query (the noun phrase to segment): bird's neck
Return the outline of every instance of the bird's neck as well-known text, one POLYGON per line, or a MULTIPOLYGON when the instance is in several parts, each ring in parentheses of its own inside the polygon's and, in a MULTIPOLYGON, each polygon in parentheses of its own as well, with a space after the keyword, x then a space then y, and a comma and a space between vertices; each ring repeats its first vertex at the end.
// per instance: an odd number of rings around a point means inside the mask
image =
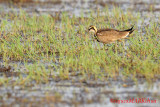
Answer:
POLYGON ((96 35, 97 31, 97 28, 96 27, 94 29, 96 35))

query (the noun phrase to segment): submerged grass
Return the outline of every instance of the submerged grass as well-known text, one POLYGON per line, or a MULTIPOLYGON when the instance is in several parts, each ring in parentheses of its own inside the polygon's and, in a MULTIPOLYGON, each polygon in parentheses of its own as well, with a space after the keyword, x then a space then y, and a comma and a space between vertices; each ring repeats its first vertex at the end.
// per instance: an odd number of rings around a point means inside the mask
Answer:
POLYGON ((14 72, 22 72, 27 75, 19 75, 18 79, 13 81, 11 78, 4 77, 0 79, 0 85, 3 84, 13 83, 16 84, 28 84, 32 81, 35 81, 36 83, 43 82, 48 82, 50 78, 54 79, 58 78, 63 79, 71 79, 71 77, 78 74, 81 79, 86 80, 91 79, 95 80, 99 79, 104 81, 111 77, 116 77, 117 75, 130 76, 134 79, 138 78, 138 75, 144 76, 148 80, 152 79, 159 78, 160 72, 160 44, 159 40, 160 36, 160 29, 158 24, 153 19, 147 26, 145 22, 144 24, 145 17, 149 17, 147 15, 142 17, 139 13, 132 13, 128 11, 124 13, 121 9, 117 8, 110 10, 106 7, 103 11, 97 11, 97 15, 95 15, 93 10, 86 18, 82 13, 82 16, 78 18, 74 16, 69 16, 66 12, 62 13, 60 21, 49 15, 41 15, 39 16, 35 15, 31 16, 23 11, 20 12, 20 14, 13 13, 9 15, 2 15, 3 17, 0 23, 0 50, 1 62, 6 66, 12 66, 14 72), (135 25, 135 30, 132 36, 128 40, 124 40, 121 42, 117 42, 106 46, 107 49, 104 49, 101 43, 96 42, 87 31, 87 27, 90 25, 95 25, 99 28, 110 27, 108 28, 125 29, 129 28, 133 25, 135 25), (138 26, 139 21, 142 21, 140 29, 138 26), (17 65, 18 61, 22 63, 18 67, 17 65), (22 66, 23 68, 19 67, 22 66))

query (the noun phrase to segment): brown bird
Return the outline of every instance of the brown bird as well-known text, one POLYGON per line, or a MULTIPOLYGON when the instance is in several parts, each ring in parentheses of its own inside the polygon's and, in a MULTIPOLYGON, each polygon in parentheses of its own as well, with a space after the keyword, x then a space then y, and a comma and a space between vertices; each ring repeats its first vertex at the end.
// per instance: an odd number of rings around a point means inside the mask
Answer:
POLYGON ((134 31, 133 28, 133 27, 129 29, 121 31, 113 29, 104 29, 96 30, 98 29, 94 26, 92 25, 90 26, 89 26, 88 30, 90 31, 88 32, 93 32, 94 34, 95 39, 99 42, 101 42, 105 44, 107 43, 111 43, 117 40, 119 40, 125 38, 129 35, 134 31))

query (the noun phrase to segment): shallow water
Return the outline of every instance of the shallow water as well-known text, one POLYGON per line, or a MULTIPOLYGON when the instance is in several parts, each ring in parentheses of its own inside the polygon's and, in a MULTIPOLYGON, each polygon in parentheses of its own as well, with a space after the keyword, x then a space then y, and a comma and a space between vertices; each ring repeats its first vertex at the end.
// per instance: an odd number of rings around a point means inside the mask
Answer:
POLYGON ((37 106, 37 104, 41 104, 41 106, 49 106, 53 104, 59 106, 77 106, 75 105, 84 106, 121 106, 119 107, 127 106, 129 105, 133 107, 138 106, 158 106, 159 99, 160 93, 159 91, 160 87, 160 83, 156 82, 150 86, 144 82, 145 83, 138 83, 138 85, 134 85, 136 84, 132 81, 126 82, 127 86, 122 86, 123 82, 117 81, 111 81, 113 80, 106 82, 96 82, 78 83, 73 83, 70 81, 61 81, 57 82, 51 81, 50 83, 46 84, 37 85, 35 84, 28 86, 23 87, 25 86, 1 87, 0 89, 1 93, 0 94, 0 104, 1 106, 8 105, 28 106, 27 105, 37 106), (152 100, 156 100, 156 103, 122 103, 123 104, 111 103, 110 99, 111 100, 128 100, 133 99, 138 100, 139 98, 143 98, 152 100))
MULTIPOLYGON (((39 105, 48 107, 49 106, 88 106, 92 106, 90 107, 97 106, 120 107, 129 106, 133 107, 138 106, 144 107, 149 106, 158 106, 160 98, 160 83, 158 79, 152 83, 147 83, 143 77, 139 77, 137 82, 132 80, 132 78, 128 78, 123 81, 122 76, 119 76, 114 79, 110 79, 106 82, 98 80, 96 81, 89 80, 81 82, 79 80, 82 76, 73 76, 68 80, 59 80, 61 79, 54 80, 49 78, 50 82, 46 84, 36 84, 34 81, 24 86, 16 86, 12 85, 8 86, 0 86, 0 106, 17 106, 15 107, 24 106, 39 106, 39 105), (134 99, 144 98, 158 101, 155 103, 123 103, 121 104, 113 103, 109 100, 115 99, 113 100, 127 100, 135 98, 134 99)), ((127 0, 114 0, 116 1, 104 0, 99 1, 93 0, 71 0, 65 1, 67 0, 62 0, 58 2, 53 2, 41 0, 41 1, 35 4, 31 3, 24 3, 16 4, 12 5, 8 3, 1 3, 0 5, 1 13, 5 14, 13 11, 20 12, 19 4, 21 8, 31 15, 34 14, 40 15, 41 14, 52 14, 53 16, 58 13, 66 11, 71 15, 80 16, 81 12, 83 12, 87 15, 91 9, 98 9, 96 8, 103 9, 106 5, 110 8, 113 8, 114 5, 121 7, 125 11, 129 10, 135 12, 140 12, 142 17, 147 14, 151 14, 150 17, 146 18, 145 23, 147 26, 152 18, 152 15, 159 16, 160 8, 160 4, 159 0, 145 0, 137 1, 131 0, 133 1, 127 0), (150 13, 151 8, 155 14, 150 13)), ((21 62, 10 62, 11 69, 6 72, 0 72, 0 78, 11 78, 15 82, 19 77, 17 76, 22 75, 24 78, 27 74, 23 72, 25 68, 24 64, 21 62), (16 65, 18 69, 11 68, 16 65)), ((141 25, 141 21, 138 22, 138 28, 146 25, 141 25)), ((45 63, 46 67, 50 65, 50 63, 45 63)), ((3 65, 3 62, 1 58, 1 65, 3 65)), ((159 20, 157 17, 157 23, 159 20)), ((27 64, 33 64, 32 63, 27 64)))
POLYGON ((100 1, 92 0, 62 0, 54 1, 50 0, 44 1, 39 0, 39 2, 31 3, 33 2, 25 3, 21 3, 12 5, 9 3, 0 3, 0 8, 2 11, 0 12, 8 12, 15 11, 19 12, 20 10, 20 8, 27 12, 31 14, 35 13, 40 14, 50 14, 54 15, 59 12, 63 12, 65 11, 69 13, 70 13, 70 15, 80 16, 81 14, 81 12, 86 13, 86 16, 90 11, 91 10, 102 9, 106 6, 110 7, 108 8, 113 8, 113 6, 118 6, 125 11, 128 10, 139 12, 148 12, 151 10, 156 13, 157 11, 157 14, 160 10, 160 4, 159 0, 142 0, 138 1, 132 0, 116 0, 112 1, 108 0, 98 0, 100 1))

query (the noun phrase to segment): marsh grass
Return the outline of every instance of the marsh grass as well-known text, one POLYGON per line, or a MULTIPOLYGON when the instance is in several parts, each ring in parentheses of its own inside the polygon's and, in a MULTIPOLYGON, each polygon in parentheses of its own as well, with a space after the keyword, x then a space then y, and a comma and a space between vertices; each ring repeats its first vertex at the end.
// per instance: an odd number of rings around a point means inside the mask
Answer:
POLYGON ((36 15, 30 16, 25 12, 21 10, 19 14, 15 13, 4 15, 1 20, 0 27, 0 52, 1 60, 4 66, 11 66, 15 69, 11 72, 22 72, 27 75, 19 75, 17 80, 13 80, 4 76, 4 77, 0 79, 0 84, 7 84, 11 83, 18 84, 28 84, 33 81, 37 83, 48 82, 50 78, 54 79, 59 78, 63 80, 67 79, 68 80, 72 78, 72 76, 77 76, 77 72, 79 72, 78 77, 82 77, 84 81, 89 79, 94 80, 101 80, 105 81, 109 78, 114 78, 121 74, 125 77, 129 76, 134 80, 138 79, 139 74, 144 77, 148 80, 159 78, 160 72, 160 45, 159 40, 160 30, 157 23, 153 20, 148 26, 144 22, 146 16, 140 16, 140 13, 132 13, 128 11, 124 13, 121 9, 115 7, 111 11, 107 7, 102 11, 98 10, 96 16, 92 10, 88 17, 84 17, 84 13, 78 18, 74 16, 70 16, 65 12, 63 12, 59 20, 56 18, 49 15, 42 15, 38 16, 36 15), (128 40, 122 40, 122 42, 116 42, 105 46, 105 50, 101 43, 97 43, 89 33, 88 34, 87 27, 90 25, 95 25, 99 28, 109 27, 110 28, 121 29, 125 29, 129 28, 133 25, 135 25, 135 31, 128 40), (139 19, 143 21, 141 28, 137 28, 139 19), (16 63, 10 64, 14 61, 22 63, 18 67, 16 63), (128 45, 124 44, 128 41, 128 45), (21 65, 24 68, 20 68, 21 65))

